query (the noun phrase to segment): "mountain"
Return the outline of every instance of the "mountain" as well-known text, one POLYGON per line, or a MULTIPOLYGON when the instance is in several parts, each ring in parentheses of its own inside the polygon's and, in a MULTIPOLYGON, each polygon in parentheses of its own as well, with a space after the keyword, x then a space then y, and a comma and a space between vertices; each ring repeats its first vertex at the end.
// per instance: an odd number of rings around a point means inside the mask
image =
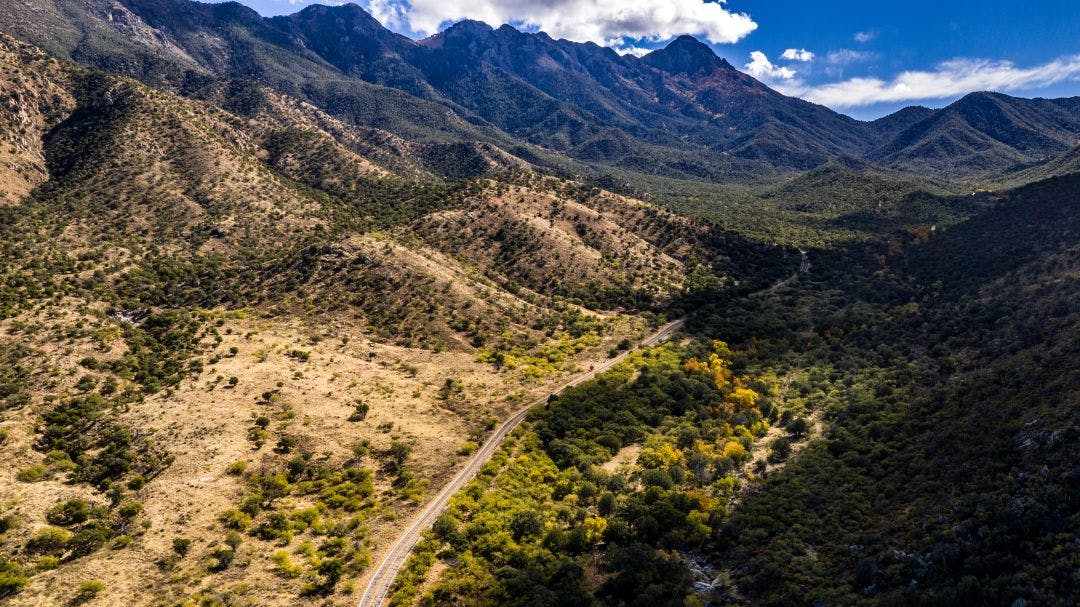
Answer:
POLYGON ((916 173, 930 174, 945 178, 968 179, 999 173, 1017 166, 1046 160, 1076 146, 1080 140, 1080 97, 1061 99, 1021 99, 997 93, 970 93, 949 106, 936 111, 900 130, 869 153, 870 158, 887 166, 916 173))
POLYGON ((1075 145, 1079 111, 1077 100, 1026 100, 988 93, 972 94, 941 110, 908 108, 870 123, 859 122, 825 108, 778 93, 736 69, 692 37, 683 36, 641 58, 617 55, 612 49, 463 20, 426 40, 415 41, 391 32, 357 5, 310 6, 292 15, 266 18, 235 2, 204 4, 187 0, 88 0, 78 3, 19 3, 0 23, 6 29, 59 56, 191 94, 206 75, 256 81, 291 96, 303 98, 347 122, 434 144, 488 143, 528 163, 565 175, 614 169, 681 178, 751 182, 817 166, 840 157, 864 158, 894 169, 965 181, 1048 159, 1075 145))
MULTIPOLYGON (((930 199, 952 193, 947 184, 881 168, 868 162, 849 158, 842 158, 819 166, 814 169, 768 188, 761 195, 767 200, 774 201, 786 208, 807 213, 823 213, 838 215, 865 213, 876 217, 876 221, 881 222, 888 216, 899 213, 915 199, 923 197, 930 199)), ((925 217, 923 222, 934 223, 925 217)))
POLYGON ((878 136, 884 139, 891 139, 914 124, 934 114, 934 110, 923 106, 909 106, 870 122, 870 126, 878 136))
POLYGON ((31 28, 33 9, 20 4, 6 27, 36 44, 98 68, 118 70, 151 81, 192 81, 186 71, 257 80, 289 95, 302 96, 342 119, 414 138, 490 141, 509 151, 521 140, 578 158, 648 172, 715 178, 737 174, 761 174, 770 168, 808 168, 838 154, 860 154, 869 146, 862 124, 812 104, 779 95, 716 57, 707 47, 685 36, 647 59, 620 56, 605 48, 471 22, 457 24, 429 39, 416 42, 387 31, 358 6, 309 7, 291 16, 266 19, 236 3, 204 4, 182 0, 126 0, 121 6, 129 26, 143 32, 139 37, 124 37, 103 0, 90 0, 49 14, 62 28, 31 28), (96 53, 82 53, 71 40, 91 36, 101 37, 103 48, 137 49, 144 38, 155 41, 142 47, 140 61, 114 66, 96 53), (169 59, 168 70, 148 64, 169 59))
POLYGON ((1030 183, 1054 177, 1058 177, 1080 172, 1080 146, 1072 148, 1059 156, 1028 166, 1020 166, 1001 175, 996 183, 1011 185, 1030 183))

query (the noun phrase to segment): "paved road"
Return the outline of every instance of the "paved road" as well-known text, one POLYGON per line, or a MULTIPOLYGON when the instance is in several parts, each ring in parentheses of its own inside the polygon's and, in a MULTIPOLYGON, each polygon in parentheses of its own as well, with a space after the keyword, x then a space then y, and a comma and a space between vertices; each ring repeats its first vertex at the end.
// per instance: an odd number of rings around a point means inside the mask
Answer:
MULTIPOLYGON (((440 493, 415 516, 413 521, 387 554, 374 573, 359 603, 359 607, 381 607, 387 598, 390 588, 400 569, 426 529, 430 527, 446 508, 450 497, 471 480, 495 453, 503 441, 526 416, 533 407, 547 402, 549 396, 544 396, 518 411, 508 419, 495 431, 452 480, 442 489, 440 493)), ((557 394, 570 387, 590 379, 623 361, 630 352, 625 352, 583 373, 578 375, 549 394, 557 394)), ((638 347, 653 345, 666 340, 683 326, 685 320, 679 319, 664 326, 641 342, 638 347)))

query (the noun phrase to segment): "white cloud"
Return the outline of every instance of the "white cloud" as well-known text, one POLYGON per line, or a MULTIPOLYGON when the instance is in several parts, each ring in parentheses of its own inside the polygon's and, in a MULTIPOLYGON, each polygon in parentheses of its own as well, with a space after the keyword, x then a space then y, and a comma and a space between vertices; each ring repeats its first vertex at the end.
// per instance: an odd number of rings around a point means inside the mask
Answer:
POLYGON ((660 2, 644 2, 634 0, 365 0, 369 11, 391 29, 406 29, 424 35, 434 34, 447 24, 466 18, 479 20, 496 27, 507 22, 542 30, 554 37, 581 42, 590 41, 601 44, 614 39, 662 41, 682 34, 700 35, 715 44, 736 42, 758 27, 748 15, 727 10, 723 1, 689 0, 667 0, 660 2))
POLYGON ((853 35, 853 39, 857 42, 862 43, 866 43, 876 38, 877 34, 875 32, 861 31, 857 32, 853 35))
POLYGON ((756 78, 771 80, 791 80, 797 73, 790 68, 777 66, 772 63, 762 51, 753 51, 751 54, 751 61, 744 66, 748 73, 756 78))
POLYGON ((366 5, 366 10, 377 20, 383 25, 392 29, 401 29, 407 25, 408 21, 406 13, 406 6, 397 0, 367 0, 366 5))
POLYGON ((788 48, 780 55, 783 59, 796 61, 807 62, 812 61, 814 57, 814 53, 805 49, 788 48))
POLYGON ((878 56, 874 53, 866 51, 859 51, 843 48, 828 52, 825 59, 829 64, 836 65, 848 65, 854 63, 872 60, 878 56))
POLYGON ((981 90, 1003 91, 1038 88, 1069 80, 1080 80, 1080 54, 1060 58, 1042 65, 1026 68, 1018 68, 1012 62, 960 58, 941 63, 933 71, 906 71, 887 81, 875 78, 853 78, 839 82, 809 86, 796 83, 778 87, 782 92, 835 108, 857 107, 889 102, 904 102, 931 99, 941 99, 981 90))
POLYGON ((631 55, 639 58, 653 51, 654 49, 647 48, 630 45, 625 45, 625 46, 618 44, 611 45, 614 51, 621 55, 631 55))

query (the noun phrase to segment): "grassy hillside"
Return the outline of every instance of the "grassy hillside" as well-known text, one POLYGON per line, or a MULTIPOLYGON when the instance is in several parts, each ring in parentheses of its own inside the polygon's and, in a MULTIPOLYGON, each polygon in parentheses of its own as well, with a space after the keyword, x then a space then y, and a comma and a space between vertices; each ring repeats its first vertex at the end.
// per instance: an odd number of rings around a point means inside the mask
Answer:
POLYGON ((1077 355, 1077 230, 1073 195, 1080 181, 1061 177, 994 197, 991 208, 940 233, 897 233, 893 242, 863 243, 833 252, 812 252, 812 272, 749 298, 718 294, 691 317, 689 342, 663 347, 550 402, 452 503, 398 579, 394 604, 483 604, 668 605, 723 604, 973 604, 1056 603, 1076 594, 1075 426, 1080 380, 1070 362, 1077 355))
POLYGON ((250 82, 200 80, 188 97, 48 58, 34 48, 3 37, 0 74, 11 88, 3 130, 6 155, 0 248, 0 451, 8 465, 0 478, 0 595, 13 605, 47 605, 92 600, 146 604, 318 604, 355 601, 353 581, 394 537, 399 517, 407 516, 472 452, 498 419, 640 338, 693 289, 742 288, 770 279, 789 253, 672 214, 654 205, 575 182, 540 176, 527 164, 489 144, 416 141, 342 121, 307 103, 250 82))

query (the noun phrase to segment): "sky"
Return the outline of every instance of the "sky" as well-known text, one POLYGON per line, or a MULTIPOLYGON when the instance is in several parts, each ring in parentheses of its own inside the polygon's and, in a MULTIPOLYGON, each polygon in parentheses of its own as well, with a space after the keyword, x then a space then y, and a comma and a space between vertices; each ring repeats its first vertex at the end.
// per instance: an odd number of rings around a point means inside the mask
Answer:
MULTIPOLYGON (((465 17, 498 26, 506 22, 525 31, 545 31, 554 37, 609 46, 622 53, 640 54, 661 47, 677 35, 690 34, 709 44, 717 54, 781 92, 822 104, 859 119, 874 119, 908 105, 941 107, 972 91, 993 90, 1021 97, 1056 97, 1080 95, 1080 0, 817 0, 551 0, 355 0, 389 28, 414 38, 430 35, 465 17)), ((288 14, 314 2, 308 0, 239 0, 265 15, 288 14)))

